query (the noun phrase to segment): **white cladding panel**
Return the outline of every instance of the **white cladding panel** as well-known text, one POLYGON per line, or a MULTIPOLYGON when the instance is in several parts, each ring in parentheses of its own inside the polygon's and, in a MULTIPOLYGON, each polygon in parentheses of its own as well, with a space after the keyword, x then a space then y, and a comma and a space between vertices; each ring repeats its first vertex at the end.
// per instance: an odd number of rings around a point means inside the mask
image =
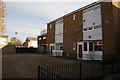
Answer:
POLYGON ((97 5, 88 9, 84 10, 83 13, 83 28, 92 27, 92 26, 101 25, 101 6, 100 5, 101 4, 97 5))
POLYGON ((102 52, 103 51, 88 51, 90 52, 84 51, 83 54, 83 59, 86 60, 102 60, 103 59, 102 52))
POLYGON ((102 28, 99 28, 97 29, 85 31, 83 33, 83 40, 101 40, 102 38, 102 28), (90 37, 91 37, 91 38, 90 39, 90 37))
POLYGON ((63 43, 63 20, 59 20, 61 21, 57 21, 55 25, 55 43, 63 43))

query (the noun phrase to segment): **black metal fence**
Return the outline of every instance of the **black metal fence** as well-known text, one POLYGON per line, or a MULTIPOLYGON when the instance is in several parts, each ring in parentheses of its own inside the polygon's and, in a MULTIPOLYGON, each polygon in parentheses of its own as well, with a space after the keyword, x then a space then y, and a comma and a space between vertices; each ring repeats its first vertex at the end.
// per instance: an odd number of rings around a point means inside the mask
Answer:
POLYGON ((22 48, 21 46, 20 48, 16 48, 16 53, 37 53, 38 52, 37 48, 35 48, 29 47, 31 48, 24 47, 22 48))
POLYGON ((38 80, 45 79, 60 80, 64 80, 62 79, 66 80, 73 79, 77 80, 75 79, 83 80, 98 79, 100 79, 109 74, 115 73, 120 71, 120 61, 113 62, 108 64, 104 64, 104 62, 102 61, 80 61, 79 63, 75 63, 63 64, 45 65, 42 65, 38 66, 38 80))

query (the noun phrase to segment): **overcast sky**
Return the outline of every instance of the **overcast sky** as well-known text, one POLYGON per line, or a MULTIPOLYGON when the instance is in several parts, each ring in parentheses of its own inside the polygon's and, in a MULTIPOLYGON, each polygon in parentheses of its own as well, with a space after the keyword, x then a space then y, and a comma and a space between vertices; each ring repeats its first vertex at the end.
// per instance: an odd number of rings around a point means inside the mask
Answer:
POLYGON ((83 6, 84 6, 93 2, 97 0, 89 0, 89 2, 86 1, 88 0, 84 0, 84 2, 81 1, 83 0, 74 0, 74 3, 73 0, 49 0, 49 3, 48 0, 4 0, 6 3, 7 8, 6 6, 7 11, 5 12, 9 15, 6 15, 5 21, 7 22, 6 24, 7 32, 4 34, 9 36, 9 38, 14 37, 16 37, 23 41, 28 37, 37 37, 37 35, 39 35, 41 30, 46 29, 47 23, 57 18, 70 12, 80 8, 83 6), (15 34, 15 32, 18 32, 18 34, 15 34))

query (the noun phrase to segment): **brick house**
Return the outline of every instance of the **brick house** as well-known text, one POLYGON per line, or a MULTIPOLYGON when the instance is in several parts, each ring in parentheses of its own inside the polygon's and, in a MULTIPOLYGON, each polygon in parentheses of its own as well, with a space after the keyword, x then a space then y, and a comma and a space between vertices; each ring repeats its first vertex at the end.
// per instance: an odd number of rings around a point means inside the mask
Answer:
POLYGON ((46 30, 43 30, 41 33, 41 35, 37 36, 38 46, 38 52, 42 54, 45 54, 46 52, 46 40, 47 34, 46 30))
POLYGON ((120 39, 120 8, 120 2, 112 3, 114 2, 95 2, 93 3, 88 5, 70 13, 63 16, 57 19, 52 21, 47 24, 47 39, 46 41, 47 45, 46 50, 53 56, 63 56, 63 55, 74 58, 88 60, 97 60, 110 59, 114 57, 120 57, 119 51, 120 49, 119 43, 120 39))
POLYGON ((27 38, 24 43, 25 47, 29 47, 27 48, 31 47, 36 48, 38 47, 37 44, 37 38, 35 37, 27 37, 27 38))
POLYGON ((8 36, 4 35, 3 34, 0 38, 0 49, 4 47, 8 44, 8 36))

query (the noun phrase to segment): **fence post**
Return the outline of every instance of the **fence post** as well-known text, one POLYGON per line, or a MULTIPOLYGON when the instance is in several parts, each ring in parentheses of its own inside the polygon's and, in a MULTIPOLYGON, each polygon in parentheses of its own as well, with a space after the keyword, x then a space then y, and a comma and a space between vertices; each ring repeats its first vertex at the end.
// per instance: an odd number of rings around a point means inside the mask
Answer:
POLYGON ((40 66, 38 66, 38 80, 40 80, 40 66))
POLYGON ((103 71, 102 76, 103 78, 105 74, 105 62, 104 58, 102 62, 103 67, 103 71))
POLYGON ((82 80, 82 62, 80 60, 80 80, 82 80))
POLYGON ((114 62, 113 64, 113 57, 112 60, 111 66, 112 70, 112 73, 114 73, 113 69, 114 67, 113 66, 114 62))

